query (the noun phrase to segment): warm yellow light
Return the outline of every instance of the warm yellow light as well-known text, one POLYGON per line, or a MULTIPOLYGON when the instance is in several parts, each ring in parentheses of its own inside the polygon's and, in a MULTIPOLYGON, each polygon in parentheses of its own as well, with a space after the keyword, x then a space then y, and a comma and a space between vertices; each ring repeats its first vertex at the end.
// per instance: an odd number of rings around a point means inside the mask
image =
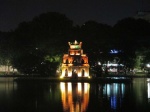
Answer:
POLYGON ((90 86, 89 83, 77 83, 77 86, 72 87, 72 83, 68 82, 70 83, 66 83, 62 82, 60 84, 61 94, 62 102, 64 111, 75 112, 85 112, 87 108, 89 100, 89 90, 90 86), (74 97, 78 96, 78 98, 77 99, 74 97))
POLYGON ((78 75, 78 77, 82 77, 81 72, 79 72, 78 75))
POLYGON ((72 91, 72 84, 70 83, 68 83, 68 92, 71 93, 72 91))
POLYGON ((88 93, 89 89, 89 84, 88 83, 84 83, 84 93, 88 93))
POLYGON ((92 77, 88 76, 89 79, 92 77))
POLYGON ((61 79, 64 77, 61 75, 60 78, 61 79))
POLYGON ((60 84, 60 88, 63 93, 65 92, 65 83, 61 82, 60 84))

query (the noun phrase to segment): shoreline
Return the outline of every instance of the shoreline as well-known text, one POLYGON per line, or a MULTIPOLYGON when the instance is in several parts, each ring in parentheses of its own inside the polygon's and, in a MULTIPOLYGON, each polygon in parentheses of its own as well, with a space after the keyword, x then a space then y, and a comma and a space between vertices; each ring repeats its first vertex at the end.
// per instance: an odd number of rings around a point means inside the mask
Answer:
POLYGON ((112 75, 104 75, 101 77, 84 78, 80 78, 78 77, 77 79, 69 78, 62 78, 62 79, 58 77, 54 76, 47 76, 31 75, 32 76, 28 75, 0 75, 0 78, 6 78, 8 77, 13 78, 13 81, 18 82, 87 82, 92 83, 90 82, 101 83, 131 83, 133 78, 150 78, 150 75, 142 74, 126 75, 110 74, 112 75))
POLYGON ((61 78, 56 78, 50 77, 52 78, 46 77, 48 78, 44 77, 17 77, 19 78, 15 78, 14 81, 17 82, 44 82, 42 81, 47 82, 83 82, 94 83, 92 82, 97 83, 128 83, 132 82, 132 79, 130 78, 121 78, 117 79, 104 77, 102 78, 103 77, 97 78, 89 78, 91 79, 87 78, 76 78, 78 79, 67 78, 59 79, 61 78))

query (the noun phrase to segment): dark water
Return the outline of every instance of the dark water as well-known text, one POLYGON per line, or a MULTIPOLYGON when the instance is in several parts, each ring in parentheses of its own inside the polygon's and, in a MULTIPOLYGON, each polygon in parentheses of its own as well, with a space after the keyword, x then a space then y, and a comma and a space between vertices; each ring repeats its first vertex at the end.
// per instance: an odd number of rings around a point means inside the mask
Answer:
POLYGON ((89 83, 70 83, 72 82, 66 83, 62 82, 58 83, 54 83, 40 82, 42 83, 29 82, 19 83, 13 82, 12 78, 0 78, 0 112, 150 112, 150 83, 147 78, 137 78, 133 79, 133 82, 129 84, 121 83, 109 83, 105 84, 89 83))

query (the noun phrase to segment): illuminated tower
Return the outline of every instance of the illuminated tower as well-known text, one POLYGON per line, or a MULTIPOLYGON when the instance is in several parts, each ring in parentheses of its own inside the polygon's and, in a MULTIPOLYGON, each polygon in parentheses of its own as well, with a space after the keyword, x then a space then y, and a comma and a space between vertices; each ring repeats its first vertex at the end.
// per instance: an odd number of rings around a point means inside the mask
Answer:
POLYGON ((89 75, 89 67, 88 58, 85 53, 84 55, 83 53, 83 49, 81 48, 82 46, 82 42, 79 43, 75 40, 73 43, 69 42, 68 43, 70 47, 68 51, 68 54, 64 54, 63 58, 62 67, 62 76, 60 77, 88 77, 89 75))

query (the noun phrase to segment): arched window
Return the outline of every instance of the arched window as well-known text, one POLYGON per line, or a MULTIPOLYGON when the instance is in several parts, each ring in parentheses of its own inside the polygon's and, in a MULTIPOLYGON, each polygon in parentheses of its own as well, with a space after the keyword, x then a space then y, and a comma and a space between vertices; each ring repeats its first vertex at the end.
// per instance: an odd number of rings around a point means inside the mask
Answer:
POLYGON ((82 64, 84 64, 84 60, 82 58, 81 63, 82 64))

